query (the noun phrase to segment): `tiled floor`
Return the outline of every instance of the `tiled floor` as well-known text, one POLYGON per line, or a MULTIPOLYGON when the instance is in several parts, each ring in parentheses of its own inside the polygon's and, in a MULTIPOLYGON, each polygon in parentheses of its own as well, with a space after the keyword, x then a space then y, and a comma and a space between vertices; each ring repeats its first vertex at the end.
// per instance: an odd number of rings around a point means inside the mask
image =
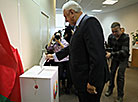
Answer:
MULTIPOLYGON (((125 81, 126 79, 125 85, 125 89, 124 102, 138 102, 138 68, 127 68, 126 72, 126 76, 125 81)), ((116 88, 115 86, 113 94, 109 97, 104 96, 104 94, 106 90, 108 83, 105 85, 105 89, 104 87, 103 93, 101 98, 101 102, 115 102, 115 101, 117 94, 116 88)), ((61 94, 59 101, 60 100, 59 102, 79 102, 77 96, 72 93, 73 94, 68 95, 64 94, 61 94)))

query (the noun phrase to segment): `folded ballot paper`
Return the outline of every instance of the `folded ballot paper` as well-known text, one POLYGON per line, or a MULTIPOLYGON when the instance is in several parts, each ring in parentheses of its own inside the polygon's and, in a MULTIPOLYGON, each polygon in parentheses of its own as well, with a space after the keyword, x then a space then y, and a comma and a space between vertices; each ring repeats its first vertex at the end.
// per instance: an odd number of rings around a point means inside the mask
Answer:
POLYGON ((43 54, 39 64, 42 69, 42 66, 44 66, 44 64, 46 61, 46 55, 44 51, 43 54))

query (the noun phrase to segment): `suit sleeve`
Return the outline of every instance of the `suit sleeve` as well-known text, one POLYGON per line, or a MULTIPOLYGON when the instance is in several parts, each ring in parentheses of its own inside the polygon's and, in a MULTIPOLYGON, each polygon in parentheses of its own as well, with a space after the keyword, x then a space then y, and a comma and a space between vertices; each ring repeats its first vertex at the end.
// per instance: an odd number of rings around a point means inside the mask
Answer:
POLYGON ((58 60, 61 60, 69 55, 69 46, 68 46, 64 48, 63 49, 56 53, 56 58, 57 56, 58 60))
POLYGON ((102 78, 101 78, 104 72, 104 68, 103 67, 105 63, 104 64, 105 55, 104 42, 104 38, 102 29, 100 24, 97 19, 93 17, 93 18, 88 19, 85 25, 84 30, 84 39, 86 47, 88 53, 89 61, 89 83, 92 85, 97 86, 95 85, 99 84, 100 80, 102 80, 102 78))

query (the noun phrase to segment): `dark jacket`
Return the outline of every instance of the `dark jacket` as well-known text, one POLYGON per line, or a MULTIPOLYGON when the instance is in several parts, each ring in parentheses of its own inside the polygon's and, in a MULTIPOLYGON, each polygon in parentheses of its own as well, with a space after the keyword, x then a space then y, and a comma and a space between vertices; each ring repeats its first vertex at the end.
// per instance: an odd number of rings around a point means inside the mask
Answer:
POLYGON ((116 37, 112 34, 109 35, 108 40, 108 44, 109 48, 111 48, 112 49, 111 54, 111 55, 115 60, 122 61, 126 59, 128 59, 129 55, 129 35, 124 33, 122 34, 121 35, 118 40, 117 38, 116 40, 116 37))
POLYGON ((104 40, 103 31, 100 24, 96 18, 92 17, 85 16, 80 23, 78 29, 77 28, 73 35, 70 42, 70 46, 69 46, 60 52, 56 53, 56 55, 58 59, 62 59, 64 57, 69 54, 70 62, 70 69, 73 82, 75 86, 78 90, 82 90, 82 91, 86 90, 86 86, 88 82, 92 85, 98 87, 105 82, 108 75, 107 63, 106 62, 104 44, 104 40))

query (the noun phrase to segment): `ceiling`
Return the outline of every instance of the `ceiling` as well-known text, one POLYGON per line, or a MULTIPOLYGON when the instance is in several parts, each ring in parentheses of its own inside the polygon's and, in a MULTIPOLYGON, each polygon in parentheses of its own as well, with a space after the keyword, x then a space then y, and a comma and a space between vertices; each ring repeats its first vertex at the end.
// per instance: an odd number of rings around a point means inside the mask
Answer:
MULTIPOLYGON (((131 5, 138 3, 138 0, 118 0, 120 1, 115 4, 111 6, 112 5, 108 6, 110 5, 102 5, 102 2, 106 0, 73 0, 76 1, 82 6, 84 12, 88 14, 96 14, 90 11, 96 9, 100 9, 103 11, 100 13, 111 12, 115 10, 123 8, 128 6, 131 5)), ((63 4, 69 0, 56 0, 56 13, 62 13, 62 10, 61 9, 63 4)))

